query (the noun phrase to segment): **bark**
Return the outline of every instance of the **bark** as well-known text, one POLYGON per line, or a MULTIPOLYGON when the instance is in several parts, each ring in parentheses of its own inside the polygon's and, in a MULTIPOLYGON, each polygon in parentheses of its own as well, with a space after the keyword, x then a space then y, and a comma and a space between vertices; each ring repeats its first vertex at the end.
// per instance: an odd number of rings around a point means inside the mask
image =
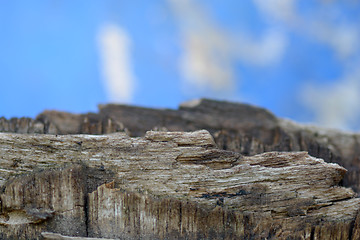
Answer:
POLYGON ((122 239, 358 239, 360 200, 352 190, 338 185, 346 172, 343 167, 311 156, 304 152, 270 152, 252 156, 244 156, 236 152, 219 149, 207 130, 191 132, 167 132, 149 131, 142 137, 133 138, 123 133, 104 135, 57 135, 0 133, 0 163, 1 192, 0 239, 64 239, 99 238, 122 239))

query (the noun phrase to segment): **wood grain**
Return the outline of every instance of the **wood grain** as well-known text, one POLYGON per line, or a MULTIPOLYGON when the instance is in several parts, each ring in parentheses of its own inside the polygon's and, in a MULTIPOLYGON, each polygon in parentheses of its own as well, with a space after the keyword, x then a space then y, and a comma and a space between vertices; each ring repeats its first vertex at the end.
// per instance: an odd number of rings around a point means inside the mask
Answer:
POLYGON ((360 200, 351 189, 338 186, 347 169, 333 163, 327 163, 304 152, 270 152, 252 156, 244 156, 238 153, 219 149, 208 131, 203 130, 192 132, 163 132, 149 131, 142 137, 133 138, 123 133, 104 135, 56 135, 0 133, 0 180, 1 192, 0 239, 41 239, 41 232, 51 232, 69 236, 80 237, 135 239, 266 239, 350 239, 358 234, 356 230, 360 200))

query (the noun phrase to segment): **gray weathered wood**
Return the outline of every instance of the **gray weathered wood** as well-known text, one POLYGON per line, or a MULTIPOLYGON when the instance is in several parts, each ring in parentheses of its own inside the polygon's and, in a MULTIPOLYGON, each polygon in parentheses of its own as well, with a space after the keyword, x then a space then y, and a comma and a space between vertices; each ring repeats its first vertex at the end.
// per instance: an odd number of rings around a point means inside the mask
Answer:
POLYGON ((312 239, 358 239, 358 213, 360 201, 352 190, 338 185, 346 172, 343 167, 310 156, 305 152, 270 152, 248 157, 233 152, 218 149, 210 133, 203 130, 194 132, 147 132, 144 137, 132 138, 123 133, 104 135, 33 135, 0 133, 0 181, 1 190, 0 239, 39 239, 42 232, 46 231, 74 237, 164 239, 282 239, 289 238, 312 239))
POLYGON ((147 130, 190 131, 204 129, 208 130, 212 135, 220 148, 238 152, 244 155, 252 155, 272 151, 306 151, 312 156, 324 159, 327 162, 335 162, 349 170, 342 181, 343 186, 351 187, 359 196, 360 192, 360 134, 352 133, 312 126, 302 125, 278 118, 265 109, 245 104, 227 102, 204 99, 200 99, 181 104, 178 110, 164 109, 154 109, 114 104, 100 105, 98 113, 77 114, 55 111, 45 111, 37 116, 36 119, 24 118, 13 118, 8 120, 0 117, 0 132, 35 133, 62 134, 105 134, 122 131, 132 136, 144 136, 147 130))

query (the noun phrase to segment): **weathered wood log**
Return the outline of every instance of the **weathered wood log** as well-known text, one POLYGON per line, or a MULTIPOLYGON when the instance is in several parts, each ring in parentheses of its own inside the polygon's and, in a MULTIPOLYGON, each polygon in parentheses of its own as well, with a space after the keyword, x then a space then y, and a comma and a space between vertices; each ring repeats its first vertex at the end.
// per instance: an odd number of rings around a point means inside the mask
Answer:
POLYGON ((190 131, 205 129, 212 134, 218 146, 225 150, 235 151, 248 156, 271 151, 306 151, 312 156, 324 159, 327 162, 336 162, 348 170, 342 182, 343 186, 351 187, 356 193, 360 195, 360 135, 333 130, 296 124, 286 120, 278 118, 266 110, 249 105, 201 99, 182 104, 178 110, 160 109, 152 109, 130 106, 109 104, 100 106, 99 113, 75 114, 53 111, 46 111, 39 115, 35 120, 27 118, 12 119, 8 120, 0 117, 0 132, 37 133, 64 134, 77 134, 81 133, 92 134, 105 134, 114 132, 125 131, 131 136, 144 136, 145 132, 149 130, 190 131))
POLYGON ((346 171, 343 167, 310 156, 305 152, 270 152, 248 157, 235 152, 218 149, 210 133, 204 130, 193 132, 147 132, 144 137, 132 138, 123 133, 104 135, 35 135, 0 133, 0 203, 0 239, 41 239, 41 233, 48 232, 74 237, 112 238, 121 239, 359 239, 359 215, 360 201, 352 190, 338 185, 346 171))

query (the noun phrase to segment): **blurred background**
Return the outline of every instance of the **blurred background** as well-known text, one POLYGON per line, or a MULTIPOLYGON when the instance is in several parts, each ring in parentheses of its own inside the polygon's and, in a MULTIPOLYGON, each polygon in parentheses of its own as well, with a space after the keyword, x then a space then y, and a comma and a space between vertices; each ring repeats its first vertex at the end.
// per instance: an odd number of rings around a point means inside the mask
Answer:
POLYGON ((121 103, 160 108, 176 108, 183 101, 203 97, 248 103, 267 108, 278 116, 301 122, 354 131, 360 131, 360 2, 355 0, 325 0, 311 1, 289 0, 136 0, 132 1, 118 0, 72 0, 0 1, 0 115, 8 118, 25 116, 34 117, 45 109, 50 109, 81 113, 96 111, 99 103, 121 103))

